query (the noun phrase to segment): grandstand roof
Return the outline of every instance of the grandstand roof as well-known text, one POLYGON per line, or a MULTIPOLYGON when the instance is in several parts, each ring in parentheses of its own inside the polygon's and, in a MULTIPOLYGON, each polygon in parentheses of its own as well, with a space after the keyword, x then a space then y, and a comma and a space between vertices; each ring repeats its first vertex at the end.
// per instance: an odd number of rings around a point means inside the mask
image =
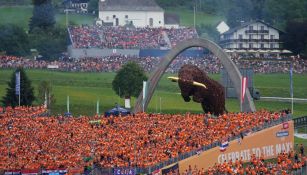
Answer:
POLYGON ((102 11, 163 11, 163 9, 154 1, 156 0, 105 0, 99 2, 99 10, 102 11))

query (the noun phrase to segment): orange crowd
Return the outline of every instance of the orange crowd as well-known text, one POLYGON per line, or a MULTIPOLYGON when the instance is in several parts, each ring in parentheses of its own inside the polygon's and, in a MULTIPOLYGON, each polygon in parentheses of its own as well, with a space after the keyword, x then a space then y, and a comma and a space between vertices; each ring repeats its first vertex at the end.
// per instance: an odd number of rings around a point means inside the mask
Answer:
POLYGON ((307 158, 305 155, 299 154, 294 152, 293 150, 288 153, 284 152, 278 154, 277 161, 265 161, 263 156, 257 157, 253 154, 251 157, 251 162, 244 164, 242 159, 239 160, 237 159, 233 161, 225 162, 221 164, 216 164, 212 167, 211 167, 206 171, 203 169, 199 170, 196 166, 193 168, 190 166, 182 175, 218 175, 223 174, 246 175, 256 175, 260 174, 265 175, 271 175, 275 174, 282 175, 289 175, 294 173, 292 172, 298 171, 304 166, 306 166, 307 158))
POLYGON ((281 113, 271 113, 267 111, 260 111, 253 113, 228 113, 215 118, 208 114, 152 114, 140 113, 125 117, 111 117, 107 118, 101 117, 65 117, 61 116, 45 117, 37 117, 44 113, 45 109, 41 107, 32 107, 26 108, 20 107, 13 109, 6 109, 4 114, 0 114, 0 169, 32 169, 45 168, 49 169, 62 168, 79 168, 90 166, 94 163, 106 168, 113 167, 125 167, 130 166, 145 167, 150 166, 177 156, 181 154, 196 150, 205 145, 239 134, 244 131, 250 130, 254 127, 259 126, 267 122, 278 119, 284 115, 281 113))

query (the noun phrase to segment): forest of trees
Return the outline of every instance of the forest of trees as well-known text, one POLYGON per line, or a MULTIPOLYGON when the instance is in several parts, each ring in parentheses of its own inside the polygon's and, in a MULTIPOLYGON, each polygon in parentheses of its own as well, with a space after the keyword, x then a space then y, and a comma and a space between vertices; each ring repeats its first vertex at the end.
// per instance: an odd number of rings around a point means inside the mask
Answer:
MULTIPOLYGON (((222 16, 230 27, 234 27, 239 25, 243 22, 248 22, 254 20, 261 20, 276 27, 284 32, 282 39, 284 43, 284 48, 291 50, 295 54, 300 54, 307 58, 307 30, 305 30, 307 25, 307 0, 194 0, 190 1, 182 0, 156 0, 163 8, 176 7, 184 7, 193 10, 195 6, 197 10, 214 15, 222 16)), ((208 26, 200 25, 196 27, 199 34, 206 33, 212 40, 218 41, 218 34, 215 29, 215 26, 208 26)))
POLYGON ((190 1, 182 0, 156 0, 160 5, 165 8, 177 6, 184 6, 192 10, 195 6, 197 10, 216 15, 224 16, 230 26, 235 26, 242 21, 246 22, 247 21, 258 19, 263 20, 283 29, 286 28, 286 25, 289 20, 302 20, 307 18, 307 0, 194 0, 190 1))

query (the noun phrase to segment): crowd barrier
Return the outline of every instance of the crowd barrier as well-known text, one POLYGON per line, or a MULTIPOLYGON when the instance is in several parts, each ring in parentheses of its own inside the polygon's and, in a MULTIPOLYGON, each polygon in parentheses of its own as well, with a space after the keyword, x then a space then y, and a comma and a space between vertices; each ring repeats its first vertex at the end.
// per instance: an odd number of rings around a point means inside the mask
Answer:
MULTIPOLYGON (((111 56, 114 55, 127 55, 141 57, 163 57, 171 50, 167 49, 122 49, 94 48, 75 48, 71 45, 69 45, 68 48, 68 53, 70 57, 75 58, 97 57, 111 56)), ((193 49, 188 49, 181 53, 180 56, 185 57, 205 57, 205 54, 208 54, 208 51, 203 49, 199 49, 191 48, 193 49)))
MULTIPOLYGON (((139 55, 141 57, 164 57, 170 50, 152 49, 141 49, 139 55)), ((203 49, 188 49, 186 50, 180 54, 180 56, 185 57, 205 57, 205 54, 209 53, 203 49)))

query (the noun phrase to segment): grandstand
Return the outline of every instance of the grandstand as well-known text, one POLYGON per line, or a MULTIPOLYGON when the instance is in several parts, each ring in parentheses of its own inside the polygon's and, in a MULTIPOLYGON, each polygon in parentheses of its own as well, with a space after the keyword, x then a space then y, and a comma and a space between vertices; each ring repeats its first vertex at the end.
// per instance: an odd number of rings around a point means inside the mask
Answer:
POLYGON ((81 26, 72 26, 68 28, 68 30, 70 37, 70 41, 71 45, 68 50, 71 57, 77 58, 86 57, 109 56, 113 54, 128 55, 134 55, 139 56, 141 52, 157 52, 155 55, 159 54, 161 50, 168 50, 174 46, 175 46, 177 42, 193 38, 198 38, 197 32, 194 28, 184 27, 176 29, 174 28, 169 29, 163 28, 136 28, 116 27, 94 26, 90 26, 85 25, 81 26))
POLYGON ((255 152, 256 156, 263 156, 264 160, 277 157, 280 153, 293 151, 293 123, 290 116, 285 113, 272 113, 265 111, 260 111, 253 113, 224 114, 218 118, 214 118, 209 114, 190 114, 180 115, 139 113, 126 117, 89 117, 83 116, 76 118, 70 118, 59 116, 46 117, 42 116, 46 110, 42 107, 17 107, 16 109, 6 108, 4 113, 0 115, 1 120, 0 137, 4 144, 0 144, 0 169, 9 171, 13 169, 21 171, 30 170, 65 170, 73 172, 78 170, 84 173, 84 169, 94 169, 95 174, 114 174, 114 167, 123 168, 131 167, 135 174, 144 173, 148 174, 157 171, 165 171, 176 163, 181 174, 192 165, 205 170, 217 163, 222 163, 231 159, 243 156, 243 161, 250 161, 250 156, 255 152), (228 143, 225 151, 221 153, 221 144, 228 143), (263 140, 264 136, 271 139, 263 140))

